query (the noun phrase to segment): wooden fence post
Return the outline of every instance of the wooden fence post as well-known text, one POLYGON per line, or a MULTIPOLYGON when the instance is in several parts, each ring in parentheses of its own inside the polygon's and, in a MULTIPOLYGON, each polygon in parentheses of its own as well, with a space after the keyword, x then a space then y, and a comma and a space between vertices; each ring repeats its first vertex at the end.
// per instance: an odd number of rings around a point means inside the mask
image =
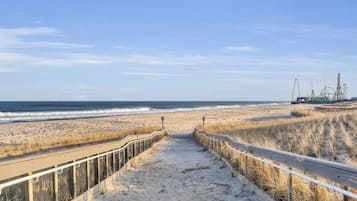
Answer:
POLYGON ((100 156, 98 156, 97 161, 97 175, 98 173, 97 177, 98 183, 98 189, 100 193, 101 191, 101 185, 100 184, 101 180, 100 182, 101 178, 101 173, 100 160, 100 156))
MULTIPOLYGON (((33 184, 31 179, 27 181, 27 192, 26 199, 27 201, 31 201, 35 200, 33 198, 33 184)), ((32 175, 32 172, 29 172, 28 174, 29 176, 32 175)))
POLYGON ((125 147, 123 153, 123 165, 124 167, 126 163, 127 153, 127 147, 125 147))
MULTIPOLYGON (((116 167, 117 169, 116 162, 116 156, 115 158, 116 152, 113 152, 112 155, 112 162, 113 166, 112 164, 113 175, 116 171, 116 167)), ((119 155, 119 152, 118 153, 119 155)))
MULTIPOLYGON (((73 198, 76 198, 77 189, 76 184, 76 165, 73 165, 72 168, 72 175, 73 189, 73 198)), ((73 162, 75 162, 74 160, 73 162)))
MULTIPOLYGON (((292 176, 289 172, 288 177, 288 201, 292 201, 292 176)), ((291 166, 290 168, 289 166, 289 170, 292 170, 291 166)))
POLYGON ((106 154, 105 157, 106 172, 106 180, 109 176, 109 159, 108 158, 109 154, 106 154))
MULTIPOLYGON (((352 200, 352 198, 350 199, 348 196, 344 195, 343 194, 343 199, 344 201, 348 201, 352 200)), ((348 191, 348 186, 343 186, 343 189, 347 191, 348 191)))
POLYGON ((120 151, 118 151, 118 171, 120 171, 121 167, 121 162, 122 164, 121 159, 122 161, 121 157, 121 153, 124 151, 122 150, 120 151))
POLYGON ((90 188, 90 166, 89 168, 90 164, 90 162, 88 159, 86 162, 86 174, 87 180, 86 178, 87 182, 87 190, 91 189, 90 188))
MULTIPOLYGON (((58 190, 59 192, 58 185, 58 171, 54 171, 54 176, 53 180, 54 184, 53 183, 54 187, 53 185, 54 189, 54 200, 57 201, 59 200, 59 194, 58 190)), ((54 166, 55 169, 57 166, 54 166)))
POLYGON ((248 176, 248 157, 249 156, 245 155, 245 171, 247 178, 248 176))

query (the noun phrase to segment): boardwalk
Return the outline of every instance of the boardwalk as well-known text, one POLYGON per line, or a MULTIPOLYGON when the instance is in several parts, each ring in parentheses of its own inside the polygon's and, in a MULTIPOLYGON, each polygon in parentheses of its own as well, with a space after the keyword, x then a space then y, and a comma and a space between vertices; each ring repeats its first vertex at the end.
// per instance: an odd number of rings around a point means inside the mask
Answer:
POLYGON ((233 200, 260 200, 254 190, 241 182, 237 178, 233 178, 228 168, 220 161, 214 158, 213 155, 206 151, 200 146, 194 142, 191 135, 171 135, 168 140, 164 141, 153 155, 138 163, 136 167, 132 167, 117 181, 110 187, 108 192, 96 197, 95 201, 112 201, 153 200, 151 201, 186 200, 192 201, 201 200, 222 200, 226 201, 233 200))

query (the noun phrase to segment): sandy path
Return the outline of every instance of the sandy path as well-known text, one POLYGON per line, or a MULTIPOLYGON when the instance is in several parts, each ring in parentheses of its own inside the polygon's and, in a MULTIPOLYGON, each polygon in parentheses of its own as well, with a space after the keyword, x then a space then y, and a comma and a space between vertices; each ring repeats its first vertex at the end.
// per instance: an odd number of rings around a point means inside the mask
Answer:
POLYGON ((187 200, 193 201, 200 200, 222 200, 226 201, 235 200, 242 200, 246 201, 251 200, 260 200, 253 189, 249 189, 247 185, 232 177, 228 168, 220 161, 214 158, 213 155, 206 151, 200 146, 194 142, 191 136, 187 135, 174 135, 160 145, 155 153, 137 164, 136 168, 131 167, 123 176, 110 187, 108 192, 97 197, 95 201, 109 201, 144 200, 148 201, 187 200), (205 169, 195 170, 185 172, 184 169, 200 167, 205 169))

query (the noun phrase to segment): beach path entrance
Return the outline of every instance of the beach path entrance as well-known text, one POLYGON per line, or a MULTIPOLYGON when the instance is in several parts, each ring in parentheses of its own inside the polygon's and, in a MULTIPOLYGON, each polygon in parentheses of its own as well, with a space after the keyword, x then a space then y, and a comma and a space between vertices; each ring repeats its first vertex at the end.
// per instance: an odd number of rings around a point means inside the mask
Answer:
POLYGON ((153 153, 137 163, 134 167, 129 167, 127 172, 120 176, 119 180, 115 181, 108 189, 106 193, 97 196, 94 200, 99 201, 131 201, 135 200, 146 201, 158 201, 179 200, 183 201, 206 200, 223 200, 227 201, 232 200, 262 200, 256 193, 253 187, 232 176, 228 167, 221 161, 217 159, 209 152, 195 142, 191 134, 176 134, 174 135, 169 135, 168 139, 162 142, 153 153))

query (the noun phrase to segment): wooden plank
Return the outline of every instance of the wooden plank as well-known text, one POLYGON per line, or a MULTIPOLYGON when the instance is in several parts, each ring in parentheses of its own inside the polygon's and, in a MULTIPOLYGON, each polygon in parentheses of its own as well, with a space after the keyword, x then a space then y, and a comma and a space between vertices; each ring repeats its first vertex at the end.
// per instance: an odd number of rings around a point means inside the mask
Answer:
POLYGON ((212 138, 223 141, 227 141, 229 145, 239 150, 246 151, 255 155, 269 159, 273 161, 276 161, 289 167, 293 167, 298 169, 304 172, 323 177, 328 179, 334 182, 354 188, 357 188, 357 168, 334 162, 324 160, 301 155, 288 152, 268 149, 249 144, 237 142, 232 137, 225 135, 214 134, 210 134, 196 130, 195 132, 206 136, 207 137, 212 138))

